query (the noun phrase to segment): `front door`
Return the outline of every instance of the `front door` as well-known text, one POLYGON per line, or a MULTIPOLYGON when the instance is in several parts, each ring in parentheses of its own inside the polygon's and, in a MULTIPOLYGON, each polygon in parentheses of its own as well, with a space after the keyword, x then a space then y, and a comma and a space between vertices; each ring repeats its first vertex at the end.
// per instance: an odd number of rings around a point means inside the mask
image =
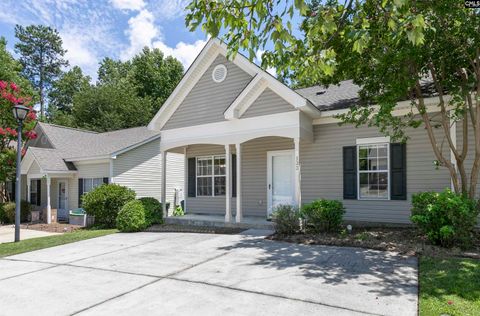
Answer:
POLYGON ((58 181, 58 201, 57 214, 58 220, 64 221, 68 221, 68 196, 67 185, 66 181, 58 181))
POLYGON ((294 204, 294 150, 284 150, 282 151, 273 151, 267 153, 267 168, 268 214, 270 215, 277 206, 281 204, 294 204))

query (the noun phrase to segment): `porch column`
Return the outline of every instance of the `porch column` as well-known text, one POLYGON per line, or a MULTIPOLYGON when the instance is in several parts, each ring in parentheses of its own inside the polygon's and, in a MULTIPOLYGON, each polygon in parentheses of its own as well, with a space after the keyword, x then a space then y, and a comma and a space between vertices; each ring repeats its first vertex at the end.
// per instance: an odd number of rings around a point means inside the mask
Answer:
MULTIPOLYGON (((27 199, 28 203, 31 203, 30 192, 31 194, 31 189, 30 185, 31 179, 27 177, 27 199)), ((17 192, 16 194, 18 194, 17 192)))
POLYGON ((184 201, 183 205, 183 209, 184 213, 186 213, 187 207, 188 186, 188 166, 187 147, 189 146, 185 146, 184 149, 184 180, 183 197, 184 201))
POLYGON ((225 158, 226 180, 226 207, 225 218, 225 222, 231 222, 232 218, 231 207, 231 156, 230 145, 225 145, 225 158))
POLYGON ((301 208, 301 174, 300 153, 300 141, 299 137, 294 139, 294 143, 295 175, 295 199, 299 208, 301 208))
MULTIPOLYGON (((51 179, 49 175, 46 176, 47 186, 47 223, 50 224, 51 224, 51 179)), ((37 191, 38 193, 38 190, 37 191)))
POLYGON ((164 217, 168 217, 167 209, 166 204, 166 178, 167 158, 166 151, 162 151, 161 154, 162 165, 161 170, 162 179, 161 182, 161 200, 163 211, 164 217))
POLYGON ((241 155, 241 145, 242 144, 238 143, 235 145, 236 151, 236 222, 238 223, 242 222, 243 218, 242 201, 242 197, 241 176, 241 168, 242 164, 241 155))

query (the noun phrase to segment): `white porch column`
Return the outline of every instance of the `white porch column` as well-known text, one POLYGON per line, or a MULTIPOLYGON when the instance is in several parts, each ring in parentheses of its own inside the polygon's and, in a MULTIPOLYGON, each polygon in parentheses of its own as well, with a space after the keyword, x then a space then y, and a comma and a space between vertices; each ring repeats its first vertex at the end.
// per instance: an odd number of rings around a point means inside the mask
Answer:
POLYGON ((299 208, 301 208, 301 174, 300 153, 300 141, 299 137, 294 139, 294 143, 295 175, 295 199, 299 208))
POLYGON ((231 156, 230 145, 225 145, 225 149, 226 179, 226 207, 225 218, 225 222, 231 222, 232 219, 231 204, 231 156))
POLYGON ((31 194, 31 189, 30 184, 31 180, 28 176, 27 178, 27 200, 30 204, 31 203, 30 192, 31 194))
POLYGON ((167 165, 167 155, 166 151, 162 151, 161 154, 162 165, 161 170, 162 179, 161 182, 161 200, 163 211, 164 217, 168 217, 167 209, 166 204, 166 175, 167 169, 166 171, 167 165))
POLYGON ((187 207, 188 186, 188 166, 187 147, 189 146, 185 146, 184 149, 184 182, 183 195, 184 201, 183 208, 184 213, 186 213, 187 207))
POLYGON ((242 222, 243 218, 242 202, 241 171, 242 162, 241 157, 241 145, 242 144, 238 143, 235 145, 236 151, 236 222, 238 223, 242 222))
MULTIPOLYGON (((49 175, 46 176, 47 186, 47 223, 50 224, 52 219, 51 216, 51 179, 49 175)), ((37 191, 38 193, 38 190, 37 191)))

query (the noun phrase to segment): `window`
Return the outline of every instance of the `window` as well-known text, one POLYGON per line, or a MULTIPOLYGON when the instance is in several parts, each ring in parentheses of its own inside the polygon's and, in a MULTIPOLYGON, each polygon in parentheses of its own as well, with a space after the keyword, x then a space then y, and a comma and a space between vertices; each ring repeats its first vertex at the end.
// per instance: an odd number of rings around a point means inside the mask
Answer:
POLYGON ((40 206, 39 192, 39 188, 38 185, 40 181, 36 180, 31 180, 30 185, 30 204, 40 206))
POLYGON ((103 178, 84 178, 83 181, 83 194, 90 192, 90 191, 99 186, 103 184, 103 178))
POLYGON ((207 157, 198 157, 196 163, 197 196, 221 196, 226 194, 226 162, 224 156, 211 156, 207 157))
POLYGON ((384 199, 389 199, 389 143, 381 143, 379 144, 364 144, 358 145, 358 181, 359 199, 375 199, 379 200, 384 199))

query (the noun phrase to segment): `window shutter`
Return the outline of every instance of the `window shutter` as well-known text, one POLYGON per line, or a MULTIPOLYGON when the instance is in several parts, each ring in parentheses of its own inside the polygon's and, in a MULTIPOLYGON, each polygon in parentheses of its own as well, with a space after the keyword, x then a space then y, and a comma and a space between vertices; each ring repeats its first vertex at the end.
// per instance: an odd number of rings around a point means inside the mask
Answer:
POLYGON ((194 158, 188 158, 188 197, 196 197, 196 159, 194 158))
POLYGON ((79 178, 78 181, 78 207, 81 207, 82 203, 81 202, 81 198, 83 194, 83 178, 79 178))
POLYGON ((10 201, 15 201, 16 199, 16 181, 14 180, 11 181, 12 185, 12 192, 10 197, 10 201))
POLYGON ((406 175, 406 144, 402 143, 394 143, 390 145, 390 178, 390 198, 393 200, 407 200, 406 175))
POLYGON ((103 183, 105 184, 109 184, 109 178, 108 177, 104 177, 103 179, 103 183))
POLYGON ((347 146, 343 148, 343 199, 357 199, 357 182, 356 151, 356 146, 347 146))
POLYGON ((37 199, 36 204, 37 206, 41 206, 41 179, 40 179, 38 180, 37 181, 37 199))
POLYGON ((232 197, 236 197, 236 177, 237 179, 236 170, 236 155, 234 154, 232 154, 232 161, 231 159, 232 167, 232 178, 231 176, 232 182, 232 197))

